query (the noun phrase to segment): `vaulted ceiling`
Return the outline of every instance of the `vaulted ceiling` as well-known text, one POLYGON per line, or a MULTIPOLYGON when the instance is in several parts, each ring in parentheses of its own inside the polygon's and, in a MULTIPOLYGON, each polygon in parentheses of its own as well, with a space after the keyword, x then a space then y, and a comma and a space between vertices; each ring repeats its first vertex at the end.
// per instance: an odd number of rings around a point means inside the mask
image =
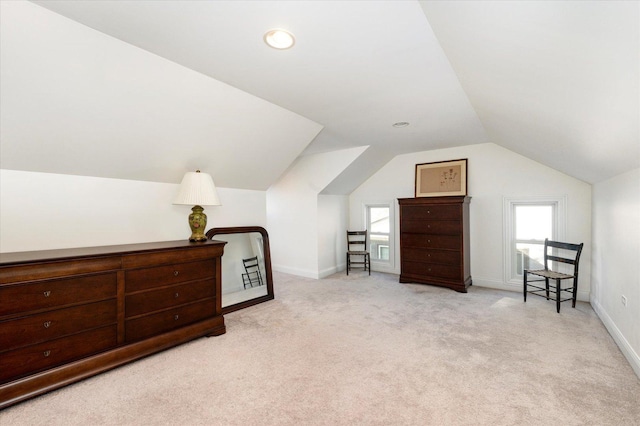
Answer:
MULTIPOLYGON (((31 2, 185 68, 211 80, 212 92, 239 90, 247 94, 247 100, 235 91, 212 101, 205 90, 198 102, 200 117, 190 113, 154 124, 145 123, 144 116, 132 117, 121 98, 123 114, 92 109, 91 120, 82 119, 85 137, 89 124, 108 134, 110 142, 97 136, 92 144, 83 143, 46 120, 54 106, 34 116, 41 118, 31 125, 49 126, 50 145, 43 155, 24 135, 29 124, 23 119, 17 124, 13 111, 39 109, 37 96, 31 96, 32 105, 14 101, 28 96, 33 89, 25 78, 22 91, 3 104, 13 110, 3 111, 2 168, 160 181, 179 182, 184 167, 196 167, 199 160, 211 166, 219 186, 266 190, 298 156, 368 145, 368 149, 326 189, 331 193, 348 193, 397 154, 488 142, 493 142, 587 182, 595 182, 640 166, 640 31, 639 2, 505 1, 96 1, 39 1, 31 2), (263 43, 262 36, 270 28, 286 28, 296 36, 296 45, 287 51, 272 50, 263 43), (186 140, 176 141, 186 126, 199 129, 186 140), (408 127, 394 128, 393 122, 410 122, 408 127)), ((153 78, 153 70, 131 68, 135 62, 124 60, 118 82, 123 95, 148 90, 145 81, 153 78), (139 73, 139 80, 124 76, 139 73)), ((172 94, 157 99, 189 103, 203 91, 187 85, 179 87, 188 99, 172 94)), ((3 64, 3 91, 15 77, 10 66, 3 64)), ((46 26, 25 29, 47 39, 46 26)), ((92 45, 94 61, 104 60, 99 46, 92 45)), ((14 47, 16 62, 21 55, 11 41, 2 40, 3 46, 14 47)), ((87 64, 71 64, 69 68, 88 69, 87 64)), ((78 106, 77 118, 87 113, 78 106)))

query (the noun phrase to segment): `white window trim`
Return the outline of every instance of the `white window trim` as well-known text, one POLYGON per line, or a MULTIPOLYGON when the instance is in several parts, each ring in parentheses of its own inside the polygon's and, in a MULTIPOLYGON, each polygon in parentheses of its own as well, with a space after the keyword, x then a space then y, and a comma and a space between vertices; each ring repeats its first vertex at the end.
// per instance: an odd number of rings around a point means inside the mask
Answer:
POLYGON ((504 238, 503 247, 503 259, 504 281, 507 286, 522 287, 522 279, 518 278, 512 278, 512 267, 515 263, 513 245, 514 236, 515 232, 514 213, 516 205, 529 205, 550 204, 554 205, 556 212, 553 225, 555 234, 553 238, 559 241, 566 241, 567 217, 566 213, 567 199, 567 195, 561 196, 521 197, 503 197, 503 234, 504 238))
POLYGON ((389 260, 371 259, 372 270, 388 271, 393 269, 395 264, 395 243, 396 245, 395 236, 395 206, 394 201, 373 201, 369 202, 365 201, 362 205, 363 222, 366 229, 368 229, 369 221, 368 215, 369 207, 387 207, 389 211, 389 260))

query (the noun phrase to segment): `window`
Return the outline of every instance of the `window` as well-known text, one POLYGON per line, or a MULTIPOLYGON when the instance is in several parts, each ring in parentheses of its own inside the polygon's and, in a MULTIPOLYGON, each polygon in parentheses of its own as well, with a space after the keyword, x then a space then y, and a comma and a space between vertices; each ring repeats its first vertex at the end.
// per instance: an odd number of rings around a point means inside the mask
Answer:
POLYGON ((365 213, 366 227, 369 232, 369 250, 372 263, 385 264, 392 265, 393 244, 392 231, 393 227, 392 208, 391 204, 365 204, 365 213))
POLYGON ((505 213, 505 281, 510 284, 521 285, 522 283, 524 269, 539 269, 544 268, 544 238, 555 240, 564 239, 564 216, 565 202, 564 198, 524 199, 514 199, 506 198, 504 203, 505 213))
POLYGON ((377 246, 378 252, 377 259, 381 259, 388 260, 389 258, 389 246, 387 245, 379 245, 377 246))

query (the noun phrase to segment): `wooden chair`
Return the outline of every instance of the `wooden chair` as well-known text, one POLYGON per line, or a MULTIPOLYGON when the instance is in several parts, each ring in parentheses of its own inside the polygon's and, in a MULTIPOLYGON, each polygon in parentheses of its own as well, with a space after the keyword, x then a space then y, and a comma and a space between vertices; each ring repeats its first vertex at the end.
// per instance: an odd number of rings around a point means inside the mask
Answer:
POLYGON ((545 239, 544 250, 544 269, 540 270, 524 270, 523 287, 524 302, 526 302, 528 293, 544 297, 548 300, 555 300, 558 314, 560 311, 560 304, 565 301, 572 300, 572 307, 575 308, 578 283, 578 277, 579 261, 582 249, 584 244, 575 244, 553 241, 545 239), (566 264, 573 265, 573 273, 571 274, 554 271, 549 267, 549 262, 558 262, 566 264), (561 281, 571 279, 573 285, 562 288, 561 281), (549 281, 551 279, 556 281, 555 289, 550 288, 549 281), (544 279, 529 280, 529 275, 535 275, 544 279), (571 294, 571 297, 563 299, 562 292, 571 294), (545 286, 530 284, 533 282, 544 282, 545 286), (534 288, 534 290, 528 290, 528 286, 534 288), (552 297, 549 293, 553 293, 552 297))
POLYGON ((263 281, 259 267, 257 256, 247 259, 243 259, 243 264, 246 272, 242 274, 243 283, 245 290, 248 286, 253 287, 253 284, 257 284, 259 286, 263 285, 263 281))
POLYGON ((371 271, 370 264, 370 254, 367 248, 367 230, 362 231, 347 231, 347 251, 346 256, 347 266, 346 271, 348 276, 351 268, 355 265, 361 265, 365 271, 368 270, 370 275, 371 271), (351 256, 356 256, 356 258, 362 258, 362 260, 352 260, 351 256))

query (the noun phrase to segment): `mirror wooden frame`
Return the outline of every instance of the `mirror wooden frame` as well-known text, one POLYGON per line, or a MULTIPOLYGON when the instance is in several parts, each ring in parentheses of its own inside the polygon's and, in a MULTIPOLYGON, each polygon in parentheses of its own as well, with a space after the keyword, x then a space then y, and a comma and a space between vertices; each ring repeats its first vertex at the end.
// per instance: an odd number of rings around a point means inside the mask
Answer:
MULTIPOLYGON (((206 232, 207 239, 214 240, 216 236, 221 235, 249 233, 256 232, 261 234, 263 243, 265 275, 266 277, 267 295, 251 299, 235 304, 226 307, 222 307, 222 315, 274 299, 274 294, 270 252, 269 239, 267 231, 263 227, 257 226, 245 226, 243 227, 231 227, 213 228, 206 232)), ((224 282, 224 276, 222 276, 222 285, 224 282)), ((224 262, 224 254, 222 259, 224 262)))

